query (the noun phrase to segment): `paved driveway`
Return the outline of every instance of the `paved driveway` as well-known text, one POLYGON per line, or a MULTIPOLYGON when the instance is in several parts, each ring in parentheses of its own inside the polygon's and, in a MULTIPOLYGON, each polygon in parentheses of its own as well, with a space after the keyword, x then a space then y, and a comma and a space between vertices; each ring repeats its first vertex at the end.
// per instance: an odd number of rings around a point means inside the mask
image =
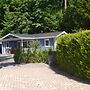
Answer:
POLYGON ((1 57, 0 59, 0 65, 4 67, 0 69, 0 90, 90 90, 90 84, 88 84, 74 80, 74 78, 65 74, 66 73, 58 72, 57 69, 52 69, 54 70, 50 69, 50 68, 47 64, 41 63, 37 64, 39 63, 32 64, 34 63, 22 65, 14 65, 13 60, 11 56, 7 57, 9 56, 4 57, 6 56, 0 56, 1 57), (4 60, 1 61, 1 59, 2 59, 4 60), (4 64, 1 64, 2 63, 4 64))

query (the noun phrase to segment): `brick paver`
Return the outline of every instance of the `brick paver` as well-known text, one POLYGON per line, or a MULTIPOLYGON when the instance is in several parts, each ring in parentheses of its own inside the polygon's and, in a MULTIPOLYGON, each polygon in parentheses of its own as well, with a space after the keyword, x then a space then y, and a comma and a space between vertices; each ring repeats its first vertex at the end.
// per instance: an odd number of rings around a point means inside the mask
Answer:
POLYGON ((54 71, 50 69, 50 68, 47 64, 41 63, 37 64, 39 63, 30 63, 32 64, 18 65, 14 65, 16 66, 10 65, 11 66, 4 67, 0 69, 0 90, 90 90, 90 84, 86 84, 81 82, 76 81, 65 76, 60 74, 55 73, 54 71))

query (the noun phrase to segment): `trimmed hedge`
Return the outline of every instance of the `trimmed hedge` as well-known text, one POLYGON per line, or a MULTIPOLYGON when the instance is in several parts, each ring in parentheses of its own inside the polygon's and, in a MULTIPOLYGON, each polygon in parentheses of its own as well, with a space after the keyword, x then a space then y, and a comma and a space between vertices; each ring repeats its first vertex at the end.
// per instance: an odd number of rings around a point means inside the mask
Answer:
POLYGON ((61 69, 62 69, 68 72, 69 73, 70 73, 81 78, 86 79, 90 79, 90 30, 85 30, 87 31, 81 31, 78 33, 64 35, 58 38, 57 37, 56 43, 57 41, 57 63, 61 69))

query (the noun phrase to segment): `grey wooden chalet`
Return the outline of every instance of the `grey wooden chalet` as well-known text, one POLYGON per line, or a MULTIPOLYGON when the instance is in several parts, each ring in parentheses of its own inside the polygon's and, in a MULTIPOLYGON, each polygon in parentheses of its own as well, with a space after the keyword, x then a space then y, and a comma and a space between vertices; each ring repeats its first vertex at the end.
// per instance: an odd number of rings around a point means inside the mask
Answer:
POLYGON ((55 32, 47 33, 33 34, 8 34, 1 38, 2 46, 2 54, 10 53, 14 53, 10 51, 21 46, 24 48, 27 48, 28 43, 30 43, 30 41, 34 40, 38 40, 40 44, 39 44, 41 49, 46 49, 50 48, 55 49, 56 47, 55 41, 57 37, 62 35, 67 33, 64 31, 60 32, 55 32))

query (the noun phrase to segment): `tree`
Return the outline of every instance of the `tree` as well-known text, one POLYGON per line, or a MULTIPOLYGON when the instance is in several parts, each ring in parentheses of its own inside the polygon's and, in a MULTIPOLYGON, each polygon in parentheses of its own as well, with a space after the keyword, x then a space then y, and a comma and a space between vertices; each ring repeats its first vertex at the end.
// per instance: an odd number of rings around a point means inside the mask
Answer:
POLYGON ((69 0, 69 5, 67 9, 66 9, 64 13, 65 13, 63 19, 63 23, 61 24, 62 28, 63 30, 64 28, 67 32, 71 32, 78 29, 90 29, 90 24, 89 26, 90 20, 90 0, 69 0))
POLYGON ((6 1, 2 1, 4 6, 2 7, 5 9, 4 18, 2 21, 3 22, 2 35, 5 35, 9 33, 30 33, 28 34, 33 33, 40 33, 41 31, 46 32, 58 31, 58 27, 59 17, 60 19, 59 15, 61 12, 60 7, 61 9, 61 1, 63 0, 4 0, 6 1))

